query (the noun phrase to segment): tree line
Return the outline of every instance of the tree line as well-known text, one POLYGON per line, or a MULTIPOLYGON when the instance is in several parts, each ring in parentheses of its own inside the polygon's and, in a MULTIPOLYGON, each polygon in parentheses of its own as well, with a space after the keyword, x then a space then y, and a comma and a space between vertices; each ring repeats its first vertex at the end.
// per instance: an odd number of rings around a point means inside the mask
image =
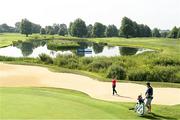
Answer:
POLYGON ((176 26, 171 30, 161 30, 155 27, 152 31, 149 26, 143 24, 139 24, 126 17, 124 17, 121 22, 121 27, 118 29, 114 24, 106 26, 99 22, 94 23, 94 25, 90 24, 86 25, 85 21, 79 18, 75 20, 72 23, 71 21, 68 28, 66 24, 54 24, 51 26, 46 26, 43 28, 38 24, 33 23, 26 19, 22 19, 21 22, 19 22, 15 23, 15 27, 7 26, 9 25, 5 24, 0 25, 0 32, 19 32, 28 36, 28 35, 33 33, 48 34, 52 35, 57 34, 62 36, 71 35, 69 36, 80 37, 124 37, 128 38, 133 37, 161 37, 176 38, 180 38, 180 26, 178 29, 176 26))

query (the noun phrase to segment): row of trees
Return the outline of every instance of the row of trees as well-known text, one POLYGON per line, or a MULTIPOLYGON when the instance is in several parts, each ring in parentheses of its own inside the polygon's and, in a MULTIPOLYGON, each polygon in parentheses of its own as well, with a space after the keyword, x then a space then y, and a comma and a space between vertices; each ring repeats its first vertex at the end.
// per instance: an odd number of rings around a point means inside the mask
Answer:
POLYGON ((52 35, 56 34, 63 35, 61 36, 69 35, 77 37, 127 37, 125 38, 134 37, 163 37, 176 38, 180 38, 180 28, 174 27, 171 31, 165 30, 164 31, 157 29, 159 28, 154 28, 152 31, 149 27, 149 26, 143 24, 139 24, 126 17, 124 17, 121 22, 121 26, 119 30, 115 25, 107 25, 109 26, 104 25, 101 23, 97 22, 93 25, 86 25, 85 21, 79 18, 69 24, 69 29, 66 24, 54 24, 51 26, 45 26, 45 28, 43 28, 38 24, 33 23, 26 19, 22 19, 22 21, 15 24, 15 28, 7 25, 8 24, 4 24, 0 25, 0 32, 21 32, 22 34, 26 34, 26 36, 33 33, 48 34, 52 35))
POLYGON ((10 32, 8 33, 16 32, 15 28, 7 25, 8 24, 1 24, 0 27, 0 33, 1 33, 10 32))

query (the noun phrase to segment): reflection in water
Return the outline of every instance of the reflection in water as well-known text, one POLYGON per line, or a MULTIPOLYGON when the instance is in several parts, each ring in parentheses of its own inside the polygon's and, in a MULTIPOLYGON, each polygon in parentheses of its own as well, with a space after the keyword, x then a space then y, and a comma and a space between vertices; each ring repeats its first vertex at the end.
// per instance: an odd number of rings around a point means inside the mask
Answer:
POLYGON ((93 43, 93 49, 95 53, 96 54, 101 53, 103 51, 104 45, 96 43, 93 43))
POLYGON ((91 57, 100 56, 106 56, 108 57, 126 55, 133 55, 142 53, 146 51, 153 51, 149 49, 136 48, 124 47, 115 46, 111 47, 104 44, 93 43, 89 42, 78 42, 79 45, 80 43, 80 48, 79 46, 78 50, 72 49, 68 49, 60 50, 56 51, 48 49, 46 43, 47 45, 47 41, 43 40, 32 40, 34 41, 18 42, 13 43, 13 46, 3 47, 5 48, 0 48, 0 55, 2 56, 21 57, 38 57, 40 53, 41 54, 44 53, 50 55, 51 57, 55 57, 59 54, 75 54, 79 56, 91 57))
POLYGON ((135 48, 125 47, 119 47, 120 54, 123 56, 126 55, 135 55, 137 53, 138 49, 139 48, 135 48))

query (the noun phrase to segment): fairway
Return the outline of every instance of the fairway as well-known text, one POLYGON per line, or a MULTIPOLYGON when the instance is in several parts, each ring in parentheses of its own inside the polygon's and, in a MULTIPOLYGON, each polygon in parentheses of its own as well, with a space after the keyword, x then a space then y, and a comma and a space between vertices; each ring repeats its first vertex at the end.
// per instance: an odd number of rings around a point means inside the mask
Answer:
POLYGON ((180 118, 180 114, 177 112, 180 112, 180 106, 154 106, 153 114, 147 115, 141 117, 136 114, 132 111, 127 110, 135 104, 133 103, 128 103, 108 102, 102 101, 90 98, 88 95, 78 92, 70 90, 61 89, 47 88, 0 88, 0 98, 1 96, 0 108, 4 108, 0 110, 0 119, 59 119, 57 118, 64 119, 120 119, 173 119, 180 118), (171 111, 177 111, 175 113, 171 111))

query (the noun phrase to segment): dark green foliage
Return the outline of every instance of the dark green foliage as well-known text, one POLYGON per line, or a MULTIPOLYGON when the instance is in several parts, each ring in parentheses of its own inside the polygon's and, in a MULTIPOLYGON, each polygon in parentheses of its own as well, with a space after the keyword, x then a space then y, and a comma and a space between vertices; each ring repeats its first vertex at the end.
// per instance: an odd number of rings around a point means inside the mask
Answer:
POLYGON ((16 29, 13 27, 9 26, 6 24, 1 24, 0 27, 0 33, 9 32, 9 33, 16 32, 16 29))
POLYGON ((180 28, 179 28, 177 36, 177 38, 180 38, 180 28))
POLYGON ((79 37, 85 37, 87 34, 87 30, 85 22, 81 19, 79 18, 75 20, 70 27, 70 34, 71 32, 72 36, 79 37))
POLYGON ((139 24, 138 24, 130 19, 126 17, 124 17, 121 22, 120 32, 120 36, 123 36, 127 38, 130 37, 151 37, 152 35, 151 30, 147 25, 139 24))
POLYGON ((67 55, 59 55, 54 59, 54 63, 59 66, 62 67, 73 69, 80 69, 78 68, 79 66, 79 60, 77 56, 67 55))
POLYGON ((40 30, 40 34, 43 34, 41 35, 46 34, 46 32, 45 28, 41 28, 40 30))
POLYGON ((71 31, 73 23, 74 22, 70 22, 68 30, 68 34, 72 36, 72 32, 71 31))
POLYGON ((106 26, 98 22, 97 21, 94 25, 93 30, 93 37, 104 37, 105 35, 106 26))
POLYGON ((54 30, 52 26, 47 26, 45 27, 46 33, 46 34, 53 35, 55 34, 54 30))
POLYGON ((170 38, 177 38, 178 32, 178 30, 176 26, 170 31, 170 32, 168 36, 170 38))
POLYGON ((87 37, 90 37, 88 38, 93 37, 93 32, 92 34, 93 30, 93 26, 91 24, 87 26, 87 37))
POLYGON ((20 22, 16 22, 15 25, 15 32, 19 32, 18 33, 20 32, 20 27, 21 23, 20 22))
POLYGON ((40 54, 39 56, 40 60, 48 64, 53 64, 53 60, 49 55, 45 54, 40 54))
POLYGON ((89 71, 96 72, 103 71, 107 69, 112 63, 109 61, 105 59, 104 60, 102 59, 100 60, 94 60, 90 65, 89 63, 88 69, 89 71))
POLYGON ((109 67, 107 74, 107 77, 110 78, 114 78, 114 77, 118 79, 118 80, 122 80, 126 79, 126 72, 124 68, 118 65, 114 64, 113 65, 109 67))
POLYGON ((29 34, 32 34, 32 23, 26 19, 22 19, 20 27, 21 34, 25 34, 26 36, 27 38, 29 34))
POLYGON ((149 81, 150 71, 146 68, 137 69, 139 68, 133 68, 129 71, 128 72, 128 78, 129 80, 138 81, 149 81))
POLYGON ((60 25, 55 23, 56 24, 52 24, 54 25, 52 26, 54 34, 58 34, 59 28, 60 30, 60 25))
POLYGON ((134 32, 133 25, 133 21, 130 19, 126 17, 124 17, 121 22, 121 28, 120 26, 121 35, 125 36, 127 38, 131 36, 133 36, 134 32))
POLYGON ((68 32, 66 24, 60 24, 58 34, 62 36, 64 36, 68 34, 68 32))
POLYGON ((106 37, 117 37, 118 35, 118 30, 116 26, 114 25, 108 25, 108 27, 106 29, 105 33, 106 37))
POLYGON ((40 33, 41 27, 39 24, 32 23, 32 33, 40 33))
POLYGON ((168 35, 170 31, 168 30, 161 30, 160 32, 160 36, 165 38, 169 36, 168 35))
POLYGON ((152 32, 152 37, 161 37, 161 34, 160 34, 158 29, 156 28, 154 28, 152 32))
POLYGON ((175 58, 167 56, 164 56, 155 58, 154 59, 153 61, 154 65, 169 66, 178 66, 179 65, 180 67, 180 60, 177 58, 175 58))

